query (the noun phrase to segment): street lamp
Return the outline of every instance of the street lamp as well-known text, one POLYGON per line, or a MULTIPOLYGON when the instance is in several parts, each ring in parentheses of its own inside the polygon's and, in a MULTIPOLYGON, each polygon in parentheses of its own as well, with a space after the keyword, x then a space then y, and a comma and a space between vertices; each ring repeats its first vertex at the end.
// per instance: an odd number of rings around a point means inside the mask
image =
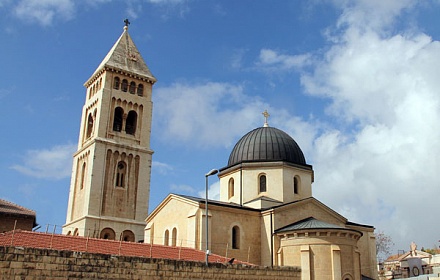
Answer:
POLYGON ((205 258, 206 266, 208 266, 208 259, 209 253, 208 240, 209 236, 208 231, 209 228, 208 223, 209 222, 208 215, 208 177, 214 175, 218 173, 218 171, 217 169, 213 169, 206 174, 205 175, 206 182, 205 187, 206 192, 205 201, 205 209, 206 227, 206 249, 205 258))

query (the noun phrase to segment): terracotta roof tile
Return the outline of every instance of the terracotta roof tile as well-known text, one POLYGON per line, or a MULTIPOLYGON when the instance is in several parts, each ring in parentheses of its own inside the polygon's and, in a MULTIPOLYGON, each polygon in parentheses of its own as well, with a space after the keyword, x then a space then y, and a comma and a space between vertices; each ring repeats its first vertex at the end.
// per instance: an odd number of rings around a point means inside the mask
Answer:
MULTIPOLYGON (((191 248, 181 247, 175 247, 143 243, 139 243, 101 239, 74 236, 70 236, 59 234, 52 234, 20 230, 16 230, 0 234, 0 246, 14 246, 34 248, 73 251, 95 253, 115 255, 145 257, 152 258, 181 260, 205 262, 205 252, 191 248)), ((219 255, 211 254, 209 257, 209 263, 226 263, 229 259, 219 255)), ((250 265, 252 264, 236 260, 234 263, 250 265)))
POLYGON ((0 199, 0 213, 3 214, 21 215, 26 216, 31 216, 35 217, 36 215, 35 211, 26 208, 13 203, 2 199, 0 199))

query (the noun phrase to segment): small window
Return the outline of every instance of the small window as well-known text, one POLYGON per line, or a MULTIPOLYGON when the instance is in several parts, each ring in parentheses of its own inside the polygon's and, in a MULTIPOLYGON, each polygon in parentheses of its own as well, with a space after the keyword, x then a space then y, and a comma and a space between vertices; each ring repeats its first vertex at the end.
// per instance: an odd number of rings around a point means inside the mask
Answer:
POLYGON ((169 245, 169 230, 167 230, 165 231, 164 240, 164 245, 167 246, 169 245))
POLYGON ((234 179, 232 178, 229 179, 228 188, 228 197, 229 199, 233 197, 234 195, 234 179))
POLYGON ((259 180, 259 191, 260 193, 265 192, 267 191, 266 180, 266 175, 260 175, 259 180))
POLYGON ((134 135, 136 131, 137 119, 137 113, 134 111, 130 111, 127 116, 126 123, 126 125, 125 130, 127 134, 129 134, 134 135))
POLYGON ((172 233, 172 244, 170 245, 175 246, 176 246, 177 240, 177 229, 175 228, 173 228, 172 233))
POLYGON ((115 108, 114 116, 113 129, 115 131, 116 131, 120 132, 122 129, 123 113, 123 109, 120 107, 119 107, 115 108))
POLYGON ((125 183, 124 183, 126 176, 126 166, 125 162, 121 161, 117 164, 116 176, 115 185, 117 187, 125 187, 125 183))
POLYGON ((122 236, 122 240, 125 241, 130 242, 134 242, 135 240, 135 236, 133 232, 129 230, 125 230, 124 232, 123 230, 122 236))
POLYGON ((239 249, 240 247, 240 228, 238 226, 234 226, 232 229, 232 249, 239 249))
POLYGON ((128 88, 128 82, 125 78, 124 80, 123 78, 121 88, 122 91, 127 92, 128 88))
POLYGON ((299 192, 299 179, 296 175, 293 180, 294 180, 294 194, 298 194, 299 192))
POLYGON ((117 90, 119 90, 120 84, 120 79, 119 77, 115 77, 114 80, 113 88, 117 90))
POLYGON ((109 228, 105 228, 101 231, 100 236, 100 238, 103 239, 115 240, 115 233, 113 229, 109 228))
POLYGON ((89 114, 88 116, 87 127, 86 138, 90 138, 92 134, 93 128, 93 123, 94 123, 93 119, 92 114, 89 114))
POLYGON ((135 82, 132 81, 130 84, 129 91, 129 93, 134 94, 135 94, 136 89, 136 85, 135 82))
POLYGON ((142 84, 139 84, 137 90, 137 95, 139 96, 143 96, 143 91, 144 89, 142 84))
POLYGON ((85 184, 86 167, 86 163, 84 162, 82 166, 81 173, 80 189, 83 189, 85 184))

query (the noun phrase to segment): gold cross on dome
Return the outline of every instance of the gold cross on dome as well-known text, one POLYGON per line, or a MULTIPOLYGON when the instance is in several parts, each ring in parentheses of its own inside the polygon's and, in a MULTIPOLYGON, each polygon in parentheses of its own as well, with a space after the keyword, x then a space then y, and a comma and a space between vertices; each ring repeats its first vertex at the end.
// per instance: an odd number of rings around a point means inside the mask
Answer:
POLYGON ((269 126, 268 123, 268 118, 270 115, 267 111, 266 109, 263 113, 262 113, 265 119, 264 127, 268 127, 269 126))

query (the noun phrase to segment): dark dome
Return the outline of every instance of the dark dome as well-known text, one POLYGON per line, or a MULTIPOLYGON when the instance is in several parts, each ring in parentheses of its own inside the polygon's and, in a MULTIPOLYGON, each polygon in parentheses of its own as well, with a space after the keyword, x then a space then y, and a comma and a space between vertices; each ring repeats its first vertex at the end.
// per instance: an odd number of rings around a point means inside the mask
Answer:
POLYGON ((293 138, 286 133, 276 128, 270 127, 260 127, 249 132, 238 141, 231 153, 229 158, 228 165, 229 166, 244 162, 281 161, 302 165, 307 165, 305 159, 304 155, 300 148, 293 138))

